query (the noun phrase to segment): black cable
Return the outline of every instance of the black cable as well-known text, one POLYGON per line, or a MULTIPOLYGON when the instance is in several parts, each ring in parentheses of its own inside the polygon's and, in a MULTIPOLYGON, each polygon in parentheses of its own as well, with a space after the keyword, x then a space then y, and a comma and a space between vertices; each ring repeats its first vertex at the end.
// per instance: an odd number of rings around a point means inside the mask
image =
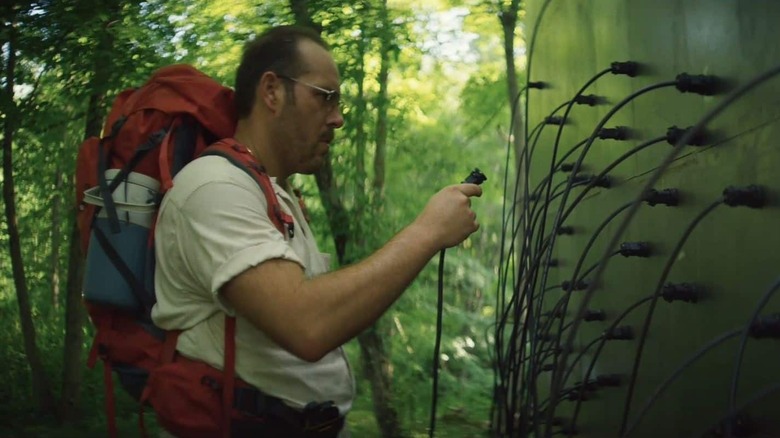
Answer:
MULTIPOLYGON (((617 112, 634 99, 642 95, 652 91, 676 85, 677 81, 666 81, 647 86, 630 94, 623 99, 611 108, 609 112, 600 120, 589 137, 580 154, 578 159, 574 165, 571 175, 576 175, 581 168, 585 157, 592 146, 598 135, 601 130, 606 124, 617 112)), ((561 217, 570 190, 574 180, 570 178, 569 183, 565 191, 553 224, 553 229, 557 229, 561 221, 561 217)), ((555 232, 553 236, 552 244, 548 246, 547 250, 549 259, 551 256, 553 246, 554 248, 555 232)), ((543 272, 542 287, 546 286, 547 270, 543 272)), ((548 188, 548 197, 549 195, 549 186, 548 188)))
MULTIPOLYGON (((554 110, 549 117, 542 122, 546 125, 551 116, 563 107, 567 107, 566 113, 559 122, 559 128, 551 160, 551 167, 554 169, 557 165, 556 160, 557 148, 559 143, 561 132, 572 107, 576 102, 576 98, 580 96, 587 87, 604 74, 610 71, 609 68, 593 77, 575 96, 572 100, 561 105, 554 110)), ((530 181, 530 163, 531 157, 541 133, 541 127, 538 132, 531 148, 531 152, 525 162, 526 166, 526 173, 525 198, 528 199, 528 193, 527 188, 530 181)), ((525 325, 525 328, 533 325, 533 314, 528 314, 529 319, 525 325)), ((548 186, 547 198, 544 209, 546 211, 548 203, 551 201, 550 196, 550 186, 548 186)), ((527 207, 524 211, 524 217, 528 218, 527 207)), ((551 180, 552 176, 552 171, 545 180, 551 180)), ((535 227, 535 224, 531 229, 532 231, 535 227)), ((528 242, 527 237, 524 242, 528 242)), ((525 120, 527 125, 528 118, 525 120)), ((527 236, 528 232, 523 234, 527 236)), ((537 203, 539 198, 537 195, 537 203)), ((531 299, 531 295, 527 296, 531 299)), ((529 103, 526 100, 526 105, 529 103)))
MULTIPOLYGON (((589 251, 595 243, 601 233, 617 216, 630 207, 630 203, 626 203, 618 208, 604 219, 602 222, 591 235, 590 239, 586 244, 575 266, 570 284, 575 285, 578 277, 579 277, 579 271, 589 251)), ((553 312, 565 312, 567 306, 565 305, 560 309, 554 307, 553 312)), ((567 291, 561 299, 562 300, 570 298, 571 291, 567 291)), ((549 331, 550 327, 545 330, 549 331)))
MULTIPOLYGON (((653 296, 647 296, 636 302, 627 308, 617 317, 615 319, 606 330, 608 331, 612 330, 631 312, 643 304, 653 299, 653 296)), ((596 362, 607 340, 603 338, 602 339, 594 354, 589 366, 583 378, 583 382, 589 379, 592 372, 595 367, 596 362)), ((574 412, 572 416, 571 425, 574 426, 577 420, 581 405, 581 400, 578 400, 575 405, 574 412)))
MULTIPOLYGON (((751 327, 756 321, 760 313, 777 290, 780 289, 780 279, 778 277, 765 293, 758 302, 751 315, 751 317, 747 324, 742 328, 738 350, 735 361, 728 401, 728 421, 731 422, 736 414, 736 399, 737 391, 741 369, 741 364, 751 327)), ((731 427, 728 427, 727 438, 731 435, 731 427)))
POLYGON ((702 220, 719 206, 723 204, 723 199, 719 199, 708 206, 694 218, 682 234, 674 248, 670 253, 666 263, 655 288, 648 312, 644 321, 638 343, 630 376, 626 398, 623 411, 619 435, 623 437, 627 423, 639 368, 644 346, 657 302, 664 284, 685 243, 695 229, 702 220))
POLYGON ((591 180, 587 185, 573 201, 569 207, 561 217, 561 222, 558 227, 562 226, 565 221, 574 209, 590 190, 598 184, 600 180, 608 174, 612 170, 628 158, 652 145, 659 143, 667 139, 667 135, 663 135, 644 142, 626 152, 611 163, 597 175, 591 178, 591 180))
MULTIPOLYGON (((776 382, 776 383, 754 393, 743 403, 738 406, 736 410, 741 411, 752 404, 761 399, 776 392, 780 391, 780 382, 776 382)), ((730 414, 725 417, 722 417, 717 423, 722 423, 725 421, 730 422, 730 414)), ((691 437, 694 438, 699 438, 703 436, 708 435, 706 431, 691 437)), ((731 436, 731 428, 730 426, 726 428, 727 436, 731 436)))
MULTIPOLYGON (((494 394, 498 393, 498 377, 502 375, 501 365, 503 361, 501 354, 503 339, 503 325, 499 325, 498 316, 503 314, 506 304, 504 295, 502 292, 506 290, 506 283, 509 276, 509 268, 515 259, 512 257, 513 249, 506 261, 507 267, 502 274, 501 269, 504 265, 504 261, 506 233, 510 217, 506 205, 509 177, 509 166, 512 147, 511 136, 515 124, 517 106, 522 93, 528 88, 527 84, 515 97, 512 103, 510 127, 510 134, 507 138, 504 177, 503 198, 502 209, 501 248, 499 254, 499 267, 496 298, 496 309, 497 323, 496 330, 494 334, 494 340, 496 348, 496 360, 494 368, 494 394)), ((493 420, 496 410, 496 401, 494 396, 491 406, 491 420, 493 420)), ((514 194, 516 194, 520 176, 519 172, 515 182, 514 194)), ((514 218, 514 214, 516 207, 514 197, 512 203, 512 210, 511 217, 514 218)), ((512 249, 515 243, 512 243, 512 249)))
POLYGON ((645 404, 634 419, 631 425, 626 428, 623 437, 629 436, 637 427, 646 413, 674 381, 689 367, 701 358, 706 353, 728 340, 740 334, 742 330, 741 327, 720 335, 709 342, 700 348, 686 359, 680 366, 671 373, 671 375, 658 386, 655 391, 648 399, 645 404))
MULTIPOLYGON (((594 293, 597 285, 603 276, 608 264, 609 255, 612 249, 617 243, 635 216, 640 206, 645 193, 657 184, 661 176, 683 149, 682 145, 685 145, 696 135, 713 119, 731 104, 749 91, 780 73, 780 64, 759 75, 735 90, 705 115, 699 122, 686 132, 664 158, 659 166, 646 182, 645 186, 641 189, 623 221, 618 228, 606 249, 600 265, 589 288, 585 292, 577 314, 577 320, 581 319, 594 293)), ((574 344, 576 333, 577 323, 570 332, 566 344, 569 348, 574 344)), ((561 355, 559 369, 565 367, 568 351, 564 348, 561 355)), ((561 384, 553 374, 552 393, 560 390, 561 384)), ((548 421, 548 432, 552 432, 549 428, 555 409, 550 409, 548 421)))
MULTIPOLYGON (((677 84, 677 81, 666 81, 647 86, 630 94, 615 105, 600 121, 596 126, 580 154, 578 159, 573 168, 572 174, 576 175, 580 168, 585 157, 600 131, 612 117, 623 107, 637 97, 655 90, 673 86, 677 84)), ((553 222, 553 230, 556 230, 560 224, 563 210, 574 179, 569 178, 569 183, 560 203, 560 206, 553 222)), ((565 363, 560 367, 556 367, 553 372, 552 383, 552 393, 554 398, 562 388, 561 377, 559 370, 565 367, 565 363)), ((557 233, 553 232, 551 235, 551 240, 546 250, 547 254, 547 260, 551 259, 555 240, 557 233)), ((542 288, 546 286, 549 270, 545 269, 542 274, 541 286, 542 288)), ((550 413, 546 430, 545 435, 549 434, 551 431, 550 423, 552 419, 552 413, 550 413)), ((563 351, 561 356, 565 358, 568 355, 568 351, 563 351)), ((553 399, 551 406, 553 409, 557 405, 553 399)), ((576 330, 573 330, 570 339, 572 339, 576 330)), ((555 344, 560 346, 560 339, 558 339, 555 344)), ((574 324, 576 329, 577 323, 574 324)))
POLYGON ((444 262, 445 254, 445 250, 441 250, 439 259, 438 278, 438 295, 437 308, 436 331, 434 348, 433 385, 430 422, 429 431, 429 437, 433 437, 435 432, 436 412, 438 397, 438 383, 440 360, 440 350, 443 321, 443 302, 444 298, 443 293, 444 262))

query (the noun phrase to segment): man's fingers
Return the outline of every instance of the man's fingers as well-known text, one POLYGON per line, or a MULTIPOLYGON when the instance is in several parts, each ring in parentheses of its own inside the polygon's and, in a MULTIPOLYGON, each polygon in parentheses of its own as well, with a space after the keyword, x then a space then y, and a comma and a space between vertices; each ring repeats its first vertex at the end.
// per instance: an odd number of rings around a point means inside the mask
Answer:
POLYGON ((465 183, 454 186, 465 195, 471 197, 477 196, 478 197, 482 195, 482 189, 479 185, 468 183, 465 183))

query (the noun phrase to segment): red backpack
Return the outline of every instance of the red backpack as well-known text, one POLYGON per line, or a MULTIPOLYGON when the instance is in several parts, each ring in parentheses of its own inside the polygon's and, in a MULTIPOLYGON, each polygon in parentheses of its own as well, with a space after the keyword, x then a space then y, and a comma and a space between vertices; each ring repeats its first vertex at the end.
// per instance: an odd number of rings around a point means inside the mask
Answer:
POLYGON ((153 324, 150 313, 156 301, 154 291, 154 226, 162 197, 173 185, 173 177, 186 163, 203 154, 222 155, 252 176, 262 189, 268 202, 268 215, 280 231, 292 235, 293 219, 280 208, 269 178, 244 147, 229 139, 234 133, 236 122, 232 101, 234 92, 190 66, 176 65, 159 69, 141 88, 122 91, 113 103, 101 138, 92 137, 82 142, 77 159, 76 186, 81 243, 86 259, 83 291, 85 303, 96 332, 87 365, 93 367, 99 357, 103 362, 109 432, 112 437, 117 435, 112 370, 116 373, 120 385, 137 400, 153 405, 162 425, 173 432, 186 437, 228 435, 233 411, 233 388, 245 385, 234 377, 235 343, 235 319, 226 317, 224 373, 204 364, 183 360, 173 367, 177 333, 164 331, 153 324), (179 385, 178 389, 198 399, 199 407, 181 406, 183 401, 164 385, 179 385), (164 387, 148 385, 150 373, 161 370, 153 379, 164 387))

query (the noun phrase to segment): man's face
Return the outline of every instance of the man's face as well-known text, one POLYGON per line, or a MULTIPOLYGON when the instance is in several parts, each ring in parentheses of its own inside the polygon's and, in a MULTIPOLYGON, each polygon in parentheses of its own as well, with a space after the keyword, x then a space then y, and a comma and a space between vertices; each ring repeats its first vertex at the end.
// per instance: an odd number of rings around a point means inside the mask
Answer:
POLYGON ((303 40, 299 44, 298 48, 306 73, 294 78, 285 78, 288 82, 293 99, 286 99, 279 121, 287 131, 290 140, 285 149, 285 161, 290 173, 312 174, 322 166, 334 137, 334 131, 342 126, 344 121, 339 106, 339 91, 340 77, 335 63, 327 50, 308 40, 303 40))

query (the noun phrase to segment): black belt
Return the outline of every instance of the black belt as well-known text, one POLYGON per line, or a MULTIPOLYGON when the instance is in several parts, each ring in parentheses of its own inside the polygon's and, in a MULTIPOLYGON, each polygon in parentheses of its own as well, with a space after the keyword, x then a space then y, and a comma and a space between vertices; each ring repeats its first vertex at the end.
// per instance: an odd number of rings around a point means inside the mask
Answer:
POLYGON ((298 437, 335 437, 344 425, 344 417, 340 415, 338 409, 332 401, 320 402, 311 402, 301 411, 291 408, 280 399, 263 393, 255 388, 236 388, 234 394, 234 408, 239 412, 251 418, 261 419, 269 428, 273 428, 282 434, 281 428, 286 428, 283 433, 298 437))

